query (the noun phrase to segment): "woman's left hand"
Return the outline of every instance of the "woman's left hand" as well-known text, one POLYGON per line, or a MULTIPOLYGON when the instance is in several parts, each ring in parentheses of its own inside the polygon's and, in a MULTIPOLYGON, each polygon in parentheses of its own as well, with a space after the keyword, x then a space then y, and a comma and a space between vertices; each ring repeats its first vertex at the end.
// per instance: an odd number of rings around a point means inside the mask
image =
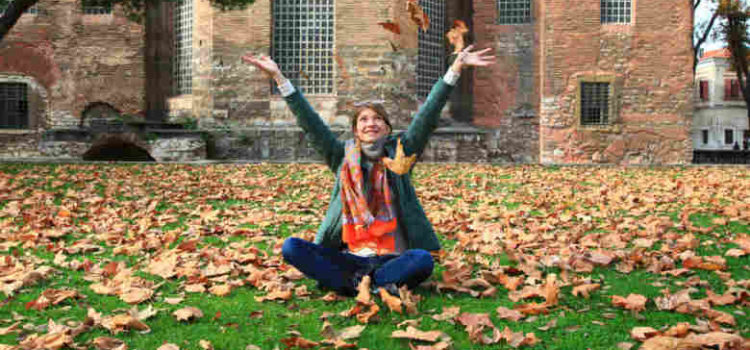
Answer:
POLYGON ((487 54, 493 49, 491 48, 486 48, 482 50, 471 52, 474 46, 470 45, 459 53, 451 68, 458 73, 465 66, 487 66, 495 63, 495 56, 487 54))

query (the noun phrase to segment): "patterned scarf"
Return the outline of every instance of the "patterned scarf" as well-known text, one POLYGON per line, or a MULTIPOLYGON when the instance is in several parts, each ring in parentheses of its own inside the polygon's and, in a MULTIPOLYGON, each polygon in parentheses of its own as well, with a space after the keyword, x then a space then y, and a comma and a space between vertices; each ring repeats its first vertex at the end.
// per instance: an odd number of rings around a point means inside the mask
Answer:
POLYGON ((346 143, 346 152, 340 173, 343 225, 342 240, 347 244, 350 251, 355 252, 367 248, 371 249, 379 255, 387 254, 395 252, 395 245, 394 232, 398 226, 392 202, 391 192, 388 183, 385 168, 381 160, 376 162, 370 171, 368 178, 371 184, 369 202, 364 193, 364 183, 361 162, 361 148, 359 141, 349 140, 346 143))

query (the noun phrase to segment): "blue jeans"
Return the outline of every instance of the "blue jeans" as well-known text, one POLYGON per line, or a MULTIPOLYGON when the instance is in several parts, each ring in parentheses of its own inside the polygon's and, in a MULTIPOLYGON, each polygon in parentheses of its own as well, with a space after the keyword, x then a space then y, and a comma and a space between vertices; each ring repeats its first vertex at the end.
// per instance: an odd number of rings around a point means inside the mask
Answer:
POLYGON ((356 290, 352 283, 352 278, 357 274, 370 274, 373 279, 373 286, 377 287, 392 283, 398 286, 406 285, 410 288, 414 288, 430 276, 434 266, 432 257, 426 250, 418 249, 407 250, 400 255, 388 255, 368 257, 362 257, 324 247, 302 239, 292 237, 285 241, 282 248, 282 254, 286 262, 292 265, 309 277, 319 282, 320 286, 332 289, 338 293, 346 295, 356 294, 356 290))

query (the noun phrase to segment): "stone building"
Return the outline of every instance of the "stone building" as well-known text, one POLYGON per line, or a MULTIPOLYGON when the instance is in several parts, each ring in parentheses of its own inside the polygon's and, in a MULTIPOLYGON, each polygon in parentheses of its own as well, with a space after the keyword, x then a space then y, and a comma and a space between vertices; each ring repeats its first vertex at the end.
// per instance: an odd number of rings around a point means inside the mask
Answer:
POLYGON ((750 139, 750 132, 748 125, 748 110, 741 93, 739 83, 735 71, 731 69, 730 54, 727 49, 719 49, 705 52, 698 63, 695 76, 695 109, 692 128, 692 141, 694 150, 732 150, 736 147, 742 150, 747 150, 749 146, 745 140, 750 139))
MULTIPOLYGON (((466 70, 442 115, 441 126, 423 156, 427 160, 547 163, 685 163, 691 160, 690 125, 693 107, 691 51, 692 11, 690 4, 665 0, 418 0, 430 19, 429 30, 423 31, 411 23, 406 8, 408 0, 289 0, 257 1, 243 10, 219 11, 204 0, 187 0, 176 3, 163 19, 172 31, 170 95, 166 101, 171 121, 193 120, 207 136, 209 157, 220 159, 298 160, 315 159, 283 101, 263 75, 239 61, 244 53, 272 55, 333 129, 345 134, 356 101, 383 100, 398 129, 406 127, 435 80, 443 74, 453 57, 444 36, 454 20, 464 20, 470 29, 467 39, 478 47, 492 47, 499 61, 494 67, 466 70), (378 23, 397 23, 401 33, 390 32, 378 23)), ((100 101, 121 112, 144 109, 143 28, 119 16, 117 7, 106 19, 85 13, 75 0, 40 0, 39 14, 14 28, 11 37, 1 43, 0 82, 22 80, 38 97, 29 96, 28 127, 0 133, 26 142, 65 122, 80 120, 86 107, 100 101), (21 52, 35 46, 34 57, 47 63, 22 70, 5 62, 4 56, 29 64, 21 52), (99 54, 79 54, 81 47, 99 54), (54 18, 72 14, 60 22, 54 18)))

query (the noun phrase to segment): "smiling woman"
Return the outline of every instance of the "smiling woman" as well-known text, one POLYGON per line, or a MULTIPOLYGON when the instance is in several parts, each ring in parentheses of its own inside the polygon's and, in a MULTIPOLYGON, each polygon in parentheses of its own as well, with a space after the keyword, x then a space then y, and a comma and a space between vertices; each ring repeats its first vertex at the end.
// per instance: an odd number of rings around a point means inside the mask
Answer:
POLYGON ((438 80, 406 132, 393 135, 387 113, 380 103, 368 102, 360 104, 352 120, 353 140, 339 141, 298 90, 282 74, 277 64, 269 57, 243 56, 243 60, 255 66, 276 82, 289 107, 296 116, 298 124, 310 138, 336 177, 329 208, 313 243, 297 238, 288 238, 281 249, 285 260, 308 276, 318 281, 320 286, 331 289, 343 295, 354 295, 360 282, 366 278, 372 280, 374 289, 382 288, 389 293, 398 295, 397 287, 414 288, 432 274, 433 260, 429 252, 440 249, 437 236, 416 196, 410 177, 410 173, 417 156, 421 154, 437 125, 440 113, 464 66, 486 66, 494 62, 494 56, 488 56, 489 48, 472 53, 470 46, 460 53, 444 77, 438 80))

